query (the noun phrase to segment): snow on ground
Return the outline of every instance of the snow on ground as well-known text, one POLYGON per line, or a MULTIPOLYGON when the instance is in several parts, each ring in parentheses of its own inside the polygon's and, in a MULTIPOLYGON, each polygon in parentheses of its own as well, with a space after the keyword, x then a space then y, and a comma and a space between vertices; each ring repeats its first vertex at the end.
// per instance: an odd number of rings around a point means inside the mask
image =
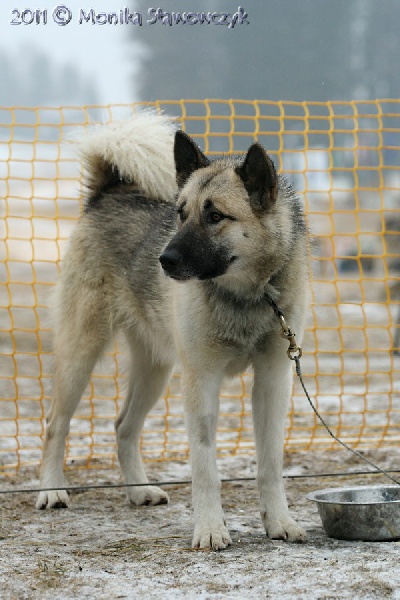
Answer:
MULTIPOLYGON (((385 482, 382 477, 370 475, 366 477, 291 479, 286 481, 289 504, 294 515, 306 528, 309 540, 302 546, 266 539, 257 510, 257 490, 254 482, 223 483, 222 494, 227 523, 232 534, 233 546, 219 553, 191 550, 192 517, 189 485, 167 487, 171 501, 168 506, 134 508, 128 505, 121 489, 74 492, 69 510, 37 511, 34 507, 35 494, 0 496, 0 556, 0 595, 3 600, 38 600, 144 598, 184 599, 253 599, 277 597, 284 600, 361 599, 385 598, 400 599, 399 542, 374 543, 340 541, 328 538, 323 531, 316 506, 305 498, 310 491, 327 487, 385 482)), ((325 452, 289 454, 286 458, 286 471, 292 474, 335 473, 363 468, 350 454, 340 451, 332 453, 325 452)), ((68 484, 120 482, 118 471, 98 469, 92 471, 72 471, 68 473, 68 484)), ((255 475, 255 460, 236 457, 219 461, 220 472, 223 477, 255 475)), ((189 475, 188 465, 180 463, 166 463, 149 467, 152 479, 176 480, 189 475)), ((2 487, 38 485, 37 472, 27 470, 2 487)), ((368 455, 387 467, 398 467, 400 453, 376 452, 368 455)))

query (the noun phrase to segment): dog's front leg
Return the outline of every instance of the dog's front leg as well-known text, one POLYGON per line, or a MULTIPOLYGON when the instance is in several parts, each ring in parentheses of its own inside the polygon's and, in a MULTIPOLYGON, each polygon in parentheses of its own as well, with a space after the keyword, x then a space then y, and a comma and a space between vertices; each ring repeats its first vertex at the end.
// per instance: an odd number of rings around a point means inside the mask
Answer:
POLYGON ((279 338, 271 343, 271 350, 266 354, 258 355, 253 363, 254 369, 254 383, 252 401, 258 468, 257 480, 260 494, 260 511, 267 535, 273 539, 285 539, 292 542, 303 542, 307 538, 303 529, 294 522, 289 513, 282 477, 283 459, 284 429, 286 410, 292 387, 292 372, 291 361, 287 358, 285 350, 285 343, 279 338))
POLYGON ((232 543, 226 526, 221 504, 220 491, 220 485, 216 462, 216 432, 219 402, 218 397, 222 374, 204 372, 200 374, 191 369, 185 368, 182 377, 182 383, 185 400, 187 424, 191 454, 192 476, 192 491, 195 526, 192 547, 197 548, 210 548, 214 550, 222 550, 232 543))

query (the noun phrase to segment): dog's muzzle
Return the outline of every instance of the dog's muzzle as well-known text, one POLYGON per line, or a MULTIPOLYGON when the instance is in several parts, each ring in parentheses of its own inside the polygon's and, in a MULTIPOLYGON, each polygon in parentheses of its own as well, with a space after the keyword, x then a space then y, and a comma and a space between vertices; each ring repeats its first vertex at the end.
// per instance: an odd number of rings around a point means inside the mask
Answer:
POLYGON ((224 274, 229 266, 230 262, 228 249, 216 244, 202 229, 191 226, 183 226, 163 251, 159 259, 164 272, 170 277, 176 280, 185 281, 194 278, 201 280, 213 278, 224 274))
POLYGON ((178 280, 185 280, 190 278, 191 276, 184 267, 183 262, 183 257, 177 248, 171 247, 167 247, 164 251, 159 258, 162 267, 165 273, 172 278, 178 280))

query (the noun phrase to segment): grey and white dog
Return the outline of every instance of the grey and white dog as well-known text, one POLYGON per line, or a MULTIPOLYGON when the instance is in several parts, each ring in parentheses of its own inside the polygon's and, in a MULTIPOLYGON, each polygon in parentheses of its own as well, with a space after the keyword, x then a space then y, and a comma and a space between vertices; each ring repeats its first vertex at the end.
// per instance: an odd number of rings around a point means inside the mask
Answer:
MULTIPOLYGON (((130 350, 130 378, 126 401, 116 422, 119 461, 126 483, 148 483, 140 454, 140 434, 146 415, 163 392, 175 362, 180 360, 192 464, 194 521, 193 547, 221 550, 232 543, 221 506, 220 487, 216 463, 216 435, 219 390, 224 376, 234 376, 250 365, 255 369, 252 399, 257 456, 261 515, 268 537, 298 542, 305 540, 305 533, 289 515, 282 477, 284 423, 292 382, 292 368, 286 354, 287 342, 280 337, 280 325, 269 303, 275 301, 301 341, 303 329, 308 285, 307 232, 301 205, 283 176, 276 174, 273 163, 260 144, 252 144, 244 158, 224 158, 211 162, 185 133, 175 130, 169 118, 146 111, 124 122, 98 127, 82 141, 82 153, 87 172, 87 194, 85 208, 69 244, 56 294, 54 333, 55 370, 53 399, 45 437, 41 476, 41 487, 64 487, 63 458, 69 424, 94 367, 116 330, 124 331, 130 350)), ((128 489, 128 499, 135 505, 168 503, 168 496, 164 491, 152 485, 128 489)), ((65 507, 69 503, 66 491, 52 491, 39 493, 37 508, 65 507)))

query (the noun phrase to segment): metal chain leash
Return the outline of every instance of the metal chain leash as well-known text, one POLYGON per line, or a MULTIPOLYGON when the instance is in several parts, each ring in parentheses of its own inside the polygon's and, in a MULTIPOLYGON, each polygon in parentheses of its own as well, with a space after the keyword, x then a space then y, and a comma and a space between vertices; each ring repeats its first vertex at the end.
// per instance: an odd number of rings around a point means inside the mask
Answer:
POLYGON ((389 473, 375 464, 359 452, 350 447, 333 433, 321 415, 316 408, 312 401, 304 383, 301 367, 300 360, 302 356, 302 348, 296 344, 295 334, 287 324, 282 313, 272 299, 268 300, 279 320, 282 328, 281 337, 289 341, 289 346, 287 353, 289 359, 295 361, 296 373, 300 381, 302 388, 309 403, 313 411, 325 428, 329 434, 333 439, 360 459, 367 463, 379 472, 388 478, 397 485, 400 485, 400 481, 391 476, 389 473))

